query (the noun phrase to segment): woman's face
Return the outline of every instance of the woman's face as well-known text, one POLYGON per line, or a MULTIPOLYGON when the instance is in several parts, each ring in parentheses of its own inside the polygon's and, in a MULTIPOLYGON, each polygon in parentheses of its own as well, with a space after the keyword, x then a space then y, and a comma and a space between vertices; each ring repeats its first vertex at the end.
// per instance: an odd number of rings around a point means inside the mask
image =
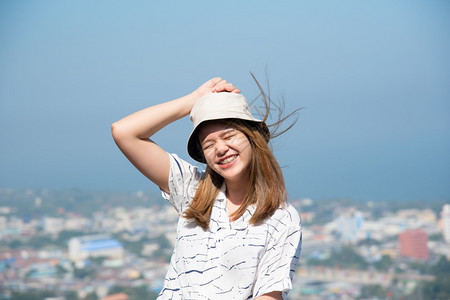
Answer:
POLYGON ((209 122, 204 125, 201 128, 198 135, 201 147, 202 147, 206 162, 212 169, 226 180, 249 180, 248 171, 252 156, 252 148, 246 136, 240 131, 230 126, 220 122, 209 122))

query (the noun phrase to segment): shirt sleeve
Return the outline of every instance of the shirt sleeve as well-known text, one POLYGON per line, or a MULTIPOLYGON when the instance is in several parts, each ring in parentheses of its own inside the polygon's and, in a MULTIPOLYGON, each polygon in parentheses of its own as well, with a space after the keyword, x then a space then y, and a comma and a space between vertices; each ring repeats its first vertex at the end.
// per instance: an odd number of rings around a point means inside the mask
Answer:
POLYGON ((172 204, 179 214, 182 214, 187 209, 195 194, 199 182, 202 176, 202 172, 198 172, 198 168, 181 159, 175 154, 169 154, 170 162, 169 183, 168 181, 169 193, 161 191, 162 197, 172 204))
POLYGON ((257 276, 254 288, 254 298, 275 291, 281 291, 285 300, 288 292, 292 289, 292 281, 301 251, 301 242, 302 238, 300 218, 295 210, 294 220, 289 225, 272 227, 273 230, 269 230, 269 240, 262 258, 258 267, 257 276))

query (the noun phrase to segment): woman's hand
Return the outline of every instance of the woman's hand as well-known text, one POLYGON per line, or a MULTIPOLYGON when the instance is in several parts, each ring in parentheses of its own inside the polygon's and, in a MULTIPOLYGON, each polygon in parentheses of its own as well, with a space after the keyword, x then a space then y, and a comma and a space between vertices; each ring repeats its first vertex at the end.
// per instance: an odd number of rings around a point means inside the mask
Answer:
POLYGON ((209 80, 203 84, 196 90, 194 92, 197 96, 199 98, 207 94, 212 93, 223 92, 240 93, 241 91, 234 86, 234 85, 219 77, 217 77, 209 80))
POLYGON ((164 191, 169 192, 168 184, 170 163, 168 154, 156 144, 148 139, 162 128, 171 123, 189 114, 194 104, 200 97, 210 93, 223 92, 240 93, 240 90, 228 82, 217 77, 209 80, 203 84, 193 92, 183 97, 147 108, 126 117, 116 122, 112 126, 112 131, 114 139, 120 149, 135 167, 164 191))
POLYGON ((263 295, 256 298, 254 299, 257 300, 283 300, 282 293, 278 291, 274 291, 274 292, 267 293, 263 295))

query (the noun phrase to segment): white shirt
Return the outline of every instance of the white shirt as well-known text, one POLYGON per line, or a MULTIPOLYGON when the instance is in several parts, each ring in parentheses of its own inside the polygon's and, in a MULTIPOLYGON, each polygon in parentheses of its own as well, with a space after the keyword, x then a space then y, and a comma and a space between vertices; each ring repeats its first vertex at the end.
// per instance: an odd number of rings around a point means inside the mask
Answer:
MULTIPOLYGON (((218 195, 212 210, 209 230, 204 230, 193 221, 180 216, 177 228, 177 240, 163 288, 158 299, 251 299, 273 291, 282 291, 284 299, 292 286, 292 280, 301 250, 301 227, 299 215, 295 208, 288 204, 276 211, 268 220, 256 226, 247 223, 255 210, 255 206, 249 206, 245 213, 237 220, 230 222, 226 207, 225 184, 218 195)), ((171 153, 170 158, 169 194, 162 192, 164 198, 172 204, 180 215, 186 210, 194 196, 202 173, 195 167, 171 153)))

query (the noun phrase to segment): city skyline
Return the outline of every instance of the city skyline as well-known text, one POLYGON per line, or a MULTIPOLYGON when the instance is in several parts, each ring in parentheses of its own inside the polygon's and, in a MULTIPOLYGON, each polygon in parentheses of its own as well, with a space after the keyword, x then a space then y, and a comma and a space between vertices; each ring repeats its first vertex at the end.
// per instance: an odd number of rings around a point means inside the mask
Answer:
MULTIPOLYGON (((118 1, 34 2, 3 1, 0 5, 0 168, 0 187, 113 190, 125 191, 150 190, 158 192, 156 187, 135 170, 115 146, 110 133, 110 124, 139 109, 187 94, 211 77, 221 76, 237 85, 250 100, 257 96, 257 89, 249 73, 253 72, 264 85, 266 68, 272 97, 276 101, 284 97, 287 112, 303 106, 295 127, 273 142, 273 148, 283 169, 290 198, 349 198, 373 201, 395 199, 411 200, 450 199, 450 163, 450 89, 448 84, 450 77, 450 4, 445 1, 407 1, 394 2, 385 0, 374 2, 326 2, 288 1, 283 3, 230 1, 227 7, 212 3, 158 2, 126 3, 118 1)), ((188 160, 186 142, 192 126, 186 117, 154 137, 169 152, 173 152, 188 160)))
MULTIPOLYGON (((57 210, 59 195, 48 191, 43 200, 30 205, 30 200, 39 198, 40 194, 29 191, 9 191, 0 189, 0 237, 4 245, 0 254, 0 283, 3 295, 13 295, 12 299, 24 299, 26 294, 33 294, 35 299, 43 299, 42 294, 47 293, 47 297, 63 296, 67 299, 80 299, 91 295, 90 299, 100 299, 117 291, 118 287, 126 288, 126 293, 137 293, 136 288, 153 296, 130 296, 130 299, 154 299, 161 289, 164 276, 169 266, 170 255, 177 240, 176 225, 180 216, 171 205, 148 205, 148 196, 144 194, 127 195, 128 201, 120 201, 115 194, 104 195, 86 194, 82 197, 76 193, 67 196, 78 198, 73 207, 67 201, 60 201, 62 206, 57 210), (99 207, 91 204, 106 196, 99 207), (86 211, 81 207, 88 204, 93 208, 86 211)), ((418 296, 430 296, 449 292, 446 279, 450 268, 450 251, 447 238, 450 227, 442 225, 448 223, 448 204, 437 203, 431 208, 419 202, 407 203, 400 201, 372 203, 332 201, 328 203, 306 199, 292 201, 292 205, 302 212, 303 236, 301 259, 295 274, 289 299, 307 299, 311 293, 322 296, 331 295, 337 299, 364 299, 383 296, 388 293, 395 294, 394 298, 418 296)))

